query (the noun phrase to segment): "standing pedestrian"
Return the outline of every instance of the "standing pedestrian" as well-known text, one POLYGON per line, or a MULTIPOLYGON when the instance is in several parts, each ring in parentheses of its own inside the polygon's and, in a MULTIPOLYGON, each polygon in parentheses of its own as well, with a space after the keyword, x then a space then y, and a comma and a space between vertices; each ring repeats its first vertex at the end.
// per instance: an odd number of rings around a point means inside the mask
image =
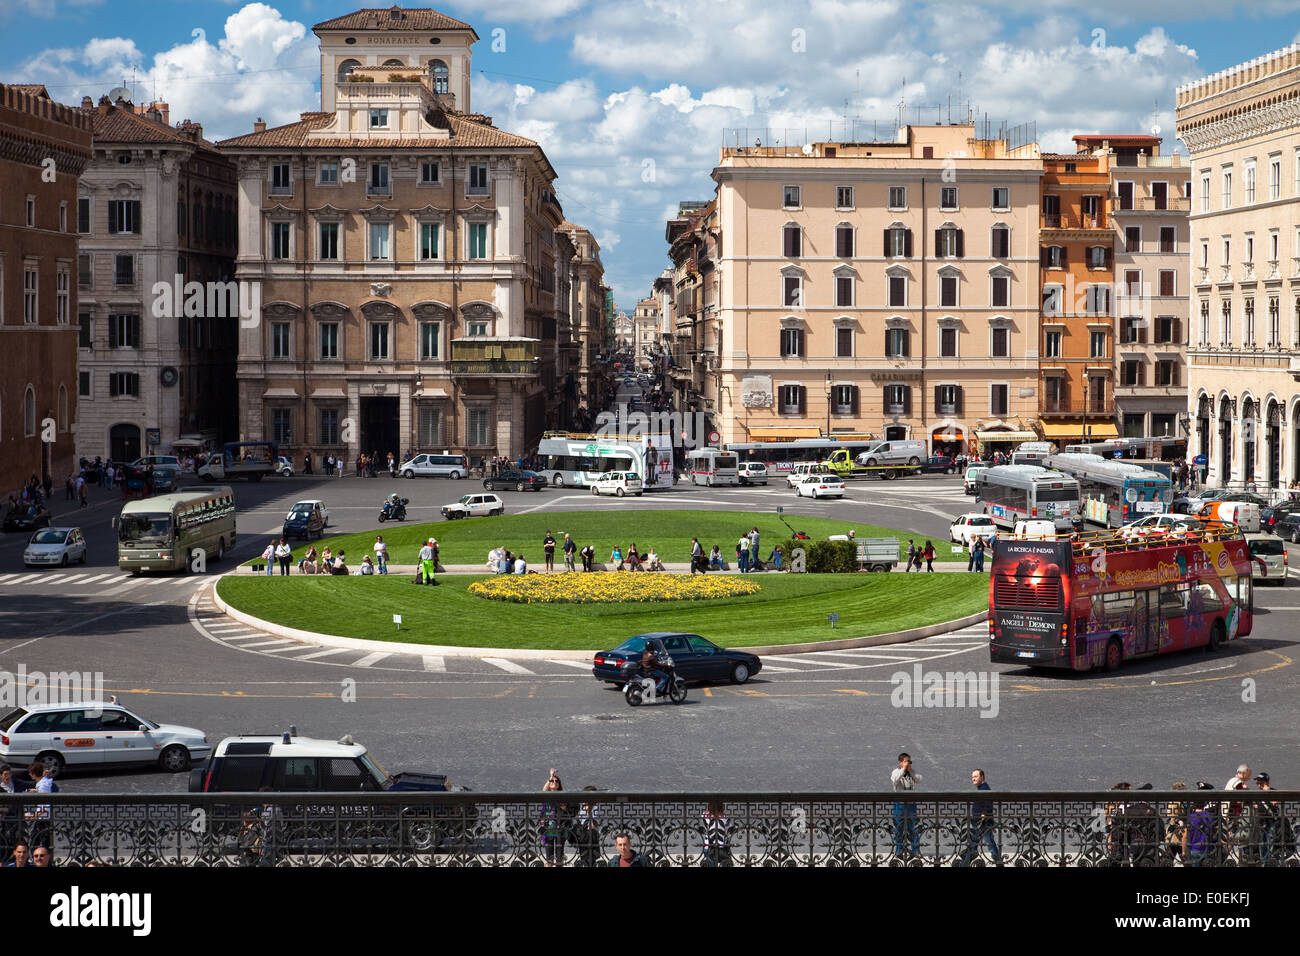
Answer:
POLYGON ((702 865, 706 867, 733 867, 730 849, 728 823, 724 804, 720 801, 710 801, 702 815, 704 827, 705 847, 705 854, 702 865))
POLYGON ((434 557, 434 539, 429 538, 419 551, 420 569, 420 579, 419 583, 427 585, 434 583, 435 562, 434 557))
POLYGON ((261 557, 265 564, 265 572, 266 576, 273 576, 275 563, 275 554, 277 543, 273 538, 262 553, 261 557))
POLYGON ((565 533, 564 537, 563 552, 566 571, 572 572, 575 571, 575 555, 577 550, 576 545, 569 534, 565 533))
POLYGON ((387 558, 387 546, 382 537, 378 535, 372 549, 375 555, 375 559, 378 567, 378 573, 382 575, 388 575, 387 558))
MULTIPOLYGON (((1182 854, 1185 866, 1191 867, 1212 866, 1217 865, 1219 836, 1218 808, 1212 800, 1204 799, 1208 794, 1202 793, 1196 805, 1189 815, 1183 845, 1182 854)), ((1197 791, 1212 791, 1216 788, 1211 784, 1202 781, 1197 783, 1197 791)))
POLYGON ((979 536, 976 540, 972 553, 975 564, 974 570, 978 573, 982 573, 984 569, 984 563, 986 550, 986 546, 983 538, 979 536))
POLYGON ((278 561, 281 576, 288 576, 290 572, 290 563, 292 559, 292 550, 288 543, 287 539, 282 538, 275 550, 275 556, 278 561))
POLYGON ((747 573, 749 564, 749 539, 747 535, 742 535, 736 545, 736 553, 737 563, 740 573, 747 573))
MULTIPOLYGON (((1163 863, 1171 867, 1182 855, 1186 837, 1187 824, 1190 807, 1186 801, 1176 801, 1169 802, 1166 809, 1167 820, 1163 863)), ((1187 783, 1176 780, 1169 789, 1177 791, 1187 791, 1187 783)))
POLYGON ((932 573, 934 570, 932 565, 935 555, 935 550, 931 541, 927 539, 922 553, 926 563, 926 571, 932 573))
MULTIPOLYGON (((995 865, 1001 865, 1000 851, 994 836, 995 820, 993 813, 993 804, 991 799, 971 802, 967 846, 956 866, 968 866, 979 853, 981 842, 990 848, 995 865)), ((990 791, 984 771, 977 768, 971 772, 971 780, 976 789, 982 791, 990 791)))
POLYGON ((905 573, 909 572, 913 569, 913 565, 916 564, 919 570, 919 563, 917 559, 917 550, 913 540, 909 538, 906 551, 906 562, 905 573))
POLYGON ((630 867, 648 867, 652 865, 647 857, 633 849, 630 836, 626 831, 617 834, 615 838, 616 854, 608 861, 607 866, 623 868, 630 867))
MULTIPOLYGON (((1280 865, 1282 859, 1289 855, 1289 844, 1285 832, 1288 822, 1282 813, 1280 804, 1272 801, 1260 801, 1252 805, 1253 814, 1251 843, 1254 848, 1259 863, 1264 866, 1280 865)), ((1269 774, 1261 772, 1254 777, 1257 788, 1262 791, 1271 791, 1271 780, 1269 774)))
POLYGON ((87 482, 83 479, 79 479, 78 488, 78 495, 81 509, 88 507, 88 487, 87 482))
POLYGON ((703 573, 703 549, 699 542, 697 537, 692 539, 691 558, 691 574, 699 573, 703 573))
MULTIPOLYGON (((541 840, 547 866, 563 866, 564 846, 569 824, 568 806, 563 803, 546 803, 541 805, 541 840)), ((543 787, 543 792, 560 792, 564 788, 553 767, 543 787)))
MULTIPOLYGON (((600 865, 600 849, 601 845, 599 820, 602 814, 600 806, 590 803, 582 803, 579 808, 571 832, 572 840, 578 851, 579 865, 586 867, 596 867, 600 865)), ((591 784, 583 787, 583 792, 594 792, 598 789, 591 784)))
POLYGON ((749 553, 750 568, 754 571, 759 571, 764 570, 760 558, 760 533, 755 525, 749 533, 749 540, 750 544, 749 553))
MULTIPOLYGON (((899 856, 919 854, 918 810, 916 804, 911 802, 895 802, 893 806, 894 844, 894 853, 899 856)), ((890 777, 892 789, 897 792, 911 793, 922 783, 921 775, 913 771, 912 761, 909 754, 903 752, 898 755, 898 767, 892 772, 890 777)))
POLYGON ((549 529, 547 528, 543 542, 545 570, 547 574, 554 571, 554 554, 556 545, 556 541, 549 529))

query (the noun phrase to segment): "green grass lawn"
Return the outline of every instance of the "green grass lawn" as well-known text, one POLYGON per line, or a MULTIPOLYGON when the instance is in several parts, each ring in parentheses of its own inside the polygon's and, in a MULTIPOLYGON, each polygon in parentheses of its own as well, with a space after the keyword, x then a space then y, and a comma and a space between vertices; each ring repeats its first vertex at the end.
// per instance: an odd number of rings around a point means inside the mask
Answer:
MULTIPOLYGON (((440 563, 485 566, 489 550, 500 545, 517 554, 523 553, 530 566, 543 567, 542 541, 548 528, 557 540, 556 565, 562 567, 563 534, 568 531, 579 548, 592 544, 598 563, 607 561, 614 544, 619 544, 625 553, 632 542, 643 555, 653 546, 663 562, 689 562, 692 538, 697 535, 706 553, 717 543, 729 565, 733 565, 735 545, 741 534, 758 525, 762 558, 766 560, 775 542, 790 538, 790 532, 774 514, 729 511, 635 510, 600 510, 473 518, 420 524, 388 523, 368 533, 327 537, 316 543, 318 550, 326 543, 336 552, 342 546, 353 566, 372 549, 376 534, 383 534, 391 563, 414 565, 423 542, 430 536, 438 540, 440 563)), ((854 529, 858 538, 893 536, 904 550, 909 537, 922 547, 926 537, 908 531, 859 523, 785 514, 790 526, 819 540, 854 529)), ((952 554, 948 541, 932 539, 937 561, 966 560, 964 556, 952 554)), ((307 550, 302 541, 293 541, 295 559, 307 550)))
POLYGON ((227 576, 218 583, 221 596, 233 606, 265 620, 300 629, 346 637, 460 646, 487 646, 509 648, 608 649, 636 633, 661 630, 681 630, 699 633, 724 646, 784 644, 881 634, 956 619, 987 607, 988 579, 983 574, 895 574, 761 575, 756 579, 763 589, 759 594, 719 600, 667 602, 656 604, 513 604, 474 597, 465 590, 478 575, 441 576, 439 588, 414 586, 409 576, 227 576), (840 618, 832 631, 826 616, 835 611, 840 618), (392 623, 394 613, 404 617, 400 632, 392 623))

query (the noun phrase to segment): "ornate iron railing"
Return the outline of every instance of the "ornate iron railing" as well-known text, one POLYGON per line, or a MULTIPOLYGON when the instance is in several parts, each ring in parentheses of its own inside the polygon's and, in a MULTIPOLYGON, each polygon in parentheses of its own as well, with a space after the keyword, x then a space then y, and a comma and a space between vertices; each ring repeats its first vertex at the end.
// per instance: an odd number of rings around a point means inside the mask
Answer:
POLYGON ((611 865, 617 835, 627 833, 633 849, 653 866, 1082 866, 1211 866, 1298 866, 1294 832, 1300 827, 1300 792, 1237 792, 971 793, 896 797, 892 794, 833 793, 775 794, 648 794, 577 792, 539 794, 409 793, 317 794, 21 795, 0 797, 0 853, 7 862, 16 843, 50 846, 56 865, 170 866, 484 866, 611 865))

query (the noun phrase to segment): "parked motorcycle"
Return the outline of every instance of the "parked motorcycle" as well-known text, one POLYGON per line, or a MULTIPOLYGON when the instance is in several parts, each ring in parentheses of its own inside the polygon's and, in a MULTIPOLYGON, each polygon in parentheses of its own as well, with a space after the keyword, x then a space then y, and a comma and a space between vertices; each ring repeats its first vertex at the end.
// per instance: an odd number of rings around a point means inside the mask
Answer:
POLYGON ((386 501, 383 506, 378 516, 378 520, 382 523, 388 520, 403 521, 407 518, 406 505, 410 503, 408 498, 401 498, 396 503, 391 501, 386 501))
MULTIPOLYGON (((653 701, 657 695, 653 678, 641 676, 636 664, 628 664, 624 669, 624 675, 627 681, 623 693, 629 706, 639 706, 647 697, 653 701)), ((687 699, 687 690, 685 682, 677 675, 670 657, 665 661, 660 658, 659 669, 666 673, 665 694, 673 704, 682 704, 687 699)))

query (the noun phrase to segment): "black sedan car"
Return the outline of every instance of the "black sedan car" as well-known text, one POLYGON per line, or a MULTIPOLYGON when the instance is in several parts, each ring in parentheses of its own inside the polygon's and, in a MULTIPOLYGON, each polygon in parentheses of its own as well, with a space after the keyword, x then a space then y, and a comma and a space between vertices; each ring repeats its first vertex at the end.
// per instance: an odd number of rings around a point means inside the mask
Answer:
POLYGON ((308 540, 313 537, 320 538, 323 534, 325 522, 319 506, 305 503, 299 503, 288 513, 284 522, 282 537, 286 539, 298 537, 308 540))
POLYGON ((934 473, 951 474, 956 472, 958 467, 955 461, 951 458, 944 455, 932 454, 920 467, 922 473, 934 473))
POLYGON ((39 528, 49 527, 51 519, 49 511, 40 505, 29 505, 11 509, 6 516, 3 523, 3 532, 29 532, 39 528))
POLYGON ((1261 531, 1268 531, 1279 537, 1295 543, 1300 543, 1300 502, 1286 502, 1270 509, 1267 517, 1261 508, 1261 531))
POLYGON ((517 491, 523 491, 527 490, 538 491, 547 486, 547 478, 531 470, 506 469, 493 478, 488 478, 483 481, 483 488, 488 491, 513 488, 517 491))
POLYGON ((593 674, 597 679, 616 685, 622 683, 624 667, 628 664, 639 664, 647 642, 653 643, 657 653, 665 653, 672 658, 677 675, 687 681, 730 681, 737 684, 743 684, 760 671, 762 664, 758 656, 747 652, 723 649, 699 635, 675 632, 651 632, 632 637, 612 650, 596 653, 593 663, 593 674))

